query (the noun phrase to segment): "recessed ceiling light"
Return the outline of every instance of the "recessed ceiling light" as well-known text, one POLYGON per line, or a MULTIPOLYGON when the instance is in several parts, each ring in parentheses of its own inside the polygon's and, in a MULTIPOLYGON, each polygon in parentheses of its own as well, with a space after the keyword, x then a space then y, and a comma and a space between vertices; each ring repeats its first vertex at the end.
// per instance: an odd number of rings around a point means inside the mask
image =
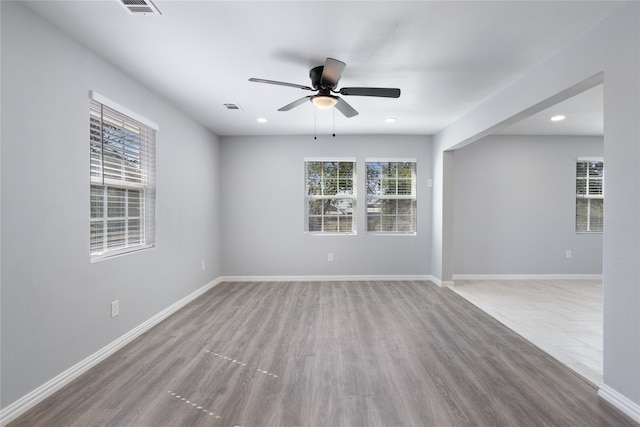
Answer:
POLYGON ((257 118, 257 121, 260 123, 266 123, 268 120, 265 118, 259 117, 261 118, 257 118))
POLYGON ((556 115, 551 118, 551 121, 561 121, 565 119, 566 117, 563 115, 556 115))
POLYGON ((397 121, 397 119, 393 117, 389 117, 384 119, 384 121, 387 123, 392 123, 397 121))

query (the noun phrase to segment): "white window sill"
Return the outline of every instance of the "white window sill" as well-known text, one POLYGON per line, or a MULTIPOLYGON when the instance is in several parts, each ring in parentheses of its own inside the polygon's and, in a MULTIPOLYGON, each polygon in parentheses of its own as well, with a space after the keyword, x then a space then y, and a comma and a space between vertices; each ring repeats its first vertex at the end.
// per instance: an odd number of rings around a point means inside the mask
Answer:
POLYGON ((154 243, 149 245, 139 245, 110 251, 101 253, 91 254, 91 263, 97 262, 121 256, 132 253, 154 248, 155 247, 154 243))
POLYGON ((305 234, 313 236, 353 236, 358 234, 355 232, 310 232, 306 231, 305 234))
POLYGON ((368 235, 379 236, 385 236, 404 237, 413 237, 417 236, 417 232, 369 232, 365 233, 368 235))

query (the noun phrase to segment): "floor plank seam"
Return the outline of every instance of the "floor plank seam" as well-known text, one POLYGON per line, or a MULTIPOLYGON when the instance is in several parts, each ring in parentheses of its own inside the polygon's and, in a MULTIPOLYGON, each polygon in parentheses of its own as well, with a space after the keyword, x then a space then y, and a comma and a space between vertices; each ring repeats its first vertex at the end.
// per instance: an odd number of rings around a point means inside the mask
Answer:
POLYGON ((173 397, 179 400, 188 405, 191 405, 193 408, 208 414, 209 416, 213 416, 217 419, 221 419, 221 416, 209 409, 204 408, 203 406, 193 402, 185 397, 182 396, 170 390, 167 392, 173 397))
MULTIPOLYGON (((208 350, 204 350, 205 352, 214 357, 223 359, 233 364, 236 364, 243 367, 247 366, 247 363, 241 361, 236 359, 213 352, 208 350)), ((268 371, 260 367, 250 367, 250 368, 274 378, 278 378, 278 375, 268 371)))
MULTIPOLYGON (((207 349, 203 350, 207 355, 224 360, 237 367, 247 367, 251 370, 253 370, 272 378, 279 378, 279 375, 264 369, 259 366, 250 366, 244 361, 220 354, 207 349)), ((220 414, 210 409, 205 408, 203 405, 199 404, 184 396, 173 391, 169 390, 168 393, 173 397, 197 410, 209 415, 217 419, 223 418, 220 414)))

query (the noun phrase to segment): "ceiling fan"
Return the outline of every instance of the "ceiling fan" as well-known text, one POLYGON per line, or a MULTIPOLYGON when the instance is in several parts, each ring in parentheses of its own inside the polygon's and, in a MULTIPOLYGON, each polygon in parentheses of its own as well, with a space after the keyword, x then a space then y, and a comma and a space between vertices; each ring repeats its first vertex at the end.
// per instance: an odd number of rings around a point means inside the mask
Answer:
POLYGON ((250 78, 249 81, 254 82, 271 84, 292 87, 310 91, 317 91, 317 95, 312 95, 306 96, 282 107, 277 111, 288 111, 302 104, 308 100, 312 102, 315 106, 321 109, 327 109, 335 106, 343 115, 349 118, 358 115, 358 112, 342 98, 332 94, 338 94, 348 96, 364 96, 398 98, 400 95, 400 89, 396 88, 349 87, 343 87, 337 91, 337 85, 343 71, 346 66, 344 62, 331 58, 326 58, 325 64, 311 69, 309 75, 311 82, 311 87, 302 85, 277 81, 254 78, 250 78))

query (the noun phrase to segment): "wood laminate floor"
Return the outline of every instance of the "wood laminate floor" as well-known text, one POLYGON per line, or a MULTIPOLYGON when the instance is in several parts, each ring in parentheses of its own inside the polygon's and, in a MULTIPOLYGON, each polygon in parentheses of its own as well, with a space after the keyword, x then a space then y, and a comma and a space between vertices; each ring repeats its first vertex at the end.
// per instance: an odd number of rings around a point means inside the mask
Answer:
POLYGON ((435 426, 519 426, 637 426, 598 397, 593 385, 449 289, 441 289, 428 282, 362 282, 290 282, 222 283, 14 421, 10 426, 84 427, 93 426, 215 426, 435 426))

